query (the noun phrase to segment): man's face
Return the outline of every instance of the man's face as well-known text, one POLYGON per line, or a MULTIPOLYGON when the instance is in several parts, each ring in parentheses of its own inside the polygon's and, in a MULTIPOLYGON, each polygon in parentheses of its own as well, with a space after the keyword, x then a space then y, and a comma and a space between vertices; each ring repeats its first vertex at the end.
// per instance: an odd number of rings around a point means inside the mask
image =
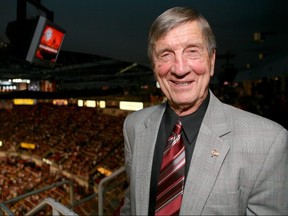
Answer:
POLYGON ((194 112, 200 105, 208 93, 208 86, 210 78, 214 73, 215 51, 210 59, 209 57, 206 44, 201 31, 196 21, 192 21, 174 28, 167 34, 155 42, 155 49, 153 54, 154 68, 155 75, 163 92, 167 98, 171 107, 180 116, 186 115, 194 112))

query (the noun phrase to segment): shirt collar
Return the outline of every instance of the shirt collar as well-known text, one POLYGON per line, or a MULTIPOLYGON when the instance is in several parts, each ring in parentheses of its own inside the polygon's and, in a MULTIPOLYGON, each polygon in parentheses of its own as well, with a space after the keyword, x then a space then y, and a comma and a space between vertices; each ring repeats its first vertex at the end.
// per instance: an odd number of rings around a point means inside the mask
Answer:
MULTIPOLYGON (((207 109, 209 102, 210 98, 210 94, 209 92, 207 96, 204 100, 198 109, 193 113, 186 116, 182 116, 181 119, 182 124, 184 132, 189 142, 190 143, 191 143, 198 133, 200 129, 201 124, 207 109)), ((165 114, 166 116, 166 123, 165 121, 168 130, 171 131, 179 117, 178 116, 170 107, 168 104, 165 114)))

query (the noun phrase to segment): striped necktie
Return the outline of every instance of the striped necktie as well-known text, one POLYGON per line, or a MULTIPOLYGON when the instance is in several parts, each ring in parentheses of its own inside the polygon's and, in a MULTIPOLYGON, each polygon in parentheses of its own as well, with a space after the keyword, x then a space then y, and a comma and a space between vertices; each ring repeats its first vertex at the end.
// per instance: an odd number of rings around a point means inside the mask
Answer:
POLYGON ((182 198, 184 186, 185 172, 185 153, 183 140, 181 137, 182 126, 180 118, 175 125, 173 130, 167 141, 164 152, 160 171, 160 175, 158 181, 158 188, 156 202, 156 208, 155 215, 179 215, 182 198))

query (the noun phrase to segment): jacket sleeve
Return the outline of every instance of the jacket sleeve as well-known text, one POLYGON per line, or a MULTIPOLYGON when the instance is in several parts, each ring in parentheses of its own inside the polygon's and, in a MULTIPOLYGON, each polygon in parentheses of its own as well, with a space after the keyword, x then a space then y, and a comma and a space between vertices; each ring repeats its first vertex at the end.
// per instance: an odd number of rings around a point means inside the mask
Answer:
POLYGON ((288 131, 283 128, 278 134, 276 134, 272 145, 271 145, 260 173, 254 186, 249 198, 247 207, 246 212, 247 215, 288 215, 288 149, 288 131))
POLYGON ((124 146, 125 164, 125 169, 127 178, 128 186, 125 192, 124 202, 120 210, 120 215, 132 215, 131 204, 130 182, 131 167, 132 159, 132 155, 131 148, 128 137, 128 133, 127 124, 128 118, 126 118, 123 128, 124 142, 124 146))

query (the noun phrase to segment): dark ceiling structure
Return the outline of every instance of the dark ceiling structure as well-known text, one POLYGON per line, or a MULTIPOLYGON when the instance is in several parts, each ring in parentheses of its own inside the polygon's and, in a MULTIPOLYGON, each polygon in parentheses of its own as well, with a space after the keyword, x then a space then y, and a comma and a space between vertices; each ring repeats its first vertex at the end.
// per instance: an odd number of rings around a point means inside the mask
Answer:
MULTIPOLYGON (((174 6, 190 6, 196 8, 207 17, 215 33, 217 42, 216 81, 227 79, 233 82, 237 77, 248 78, 257 70, 262 77, 268 71, 275 73, 287 73, 288 27, 288 0, 276 0, 229 1, 221 0, 216 1, 202 0, 169 2, 153 1, 131 1, 118 3, 111 1, 101 3, 89 0, 85 2, 69 1, 69 5, 53 0, 14 0, 15 19, 24 19, 29 16, 46 15, 68 31, 56 65, 52 67, 44 67, 31 64, 20 58, 15 57, 9 51, 11 42, 5 33, 1 32, 0 45, 0 79, 22 78, 31 79, 46 79, 57 80, 68 87, 78 88, 91 86, 120 85, 145 84, 153 81, 153 74, 150 68, 146 53, 146 40, 150 24, 162 11, 174 6), (85 13, 80 13, 80 9, 85 13)), ((1 13, 5 19, 5 5, 3 5, 1 13)), ((16 20, 9 20, 5 25, 16 20)))

